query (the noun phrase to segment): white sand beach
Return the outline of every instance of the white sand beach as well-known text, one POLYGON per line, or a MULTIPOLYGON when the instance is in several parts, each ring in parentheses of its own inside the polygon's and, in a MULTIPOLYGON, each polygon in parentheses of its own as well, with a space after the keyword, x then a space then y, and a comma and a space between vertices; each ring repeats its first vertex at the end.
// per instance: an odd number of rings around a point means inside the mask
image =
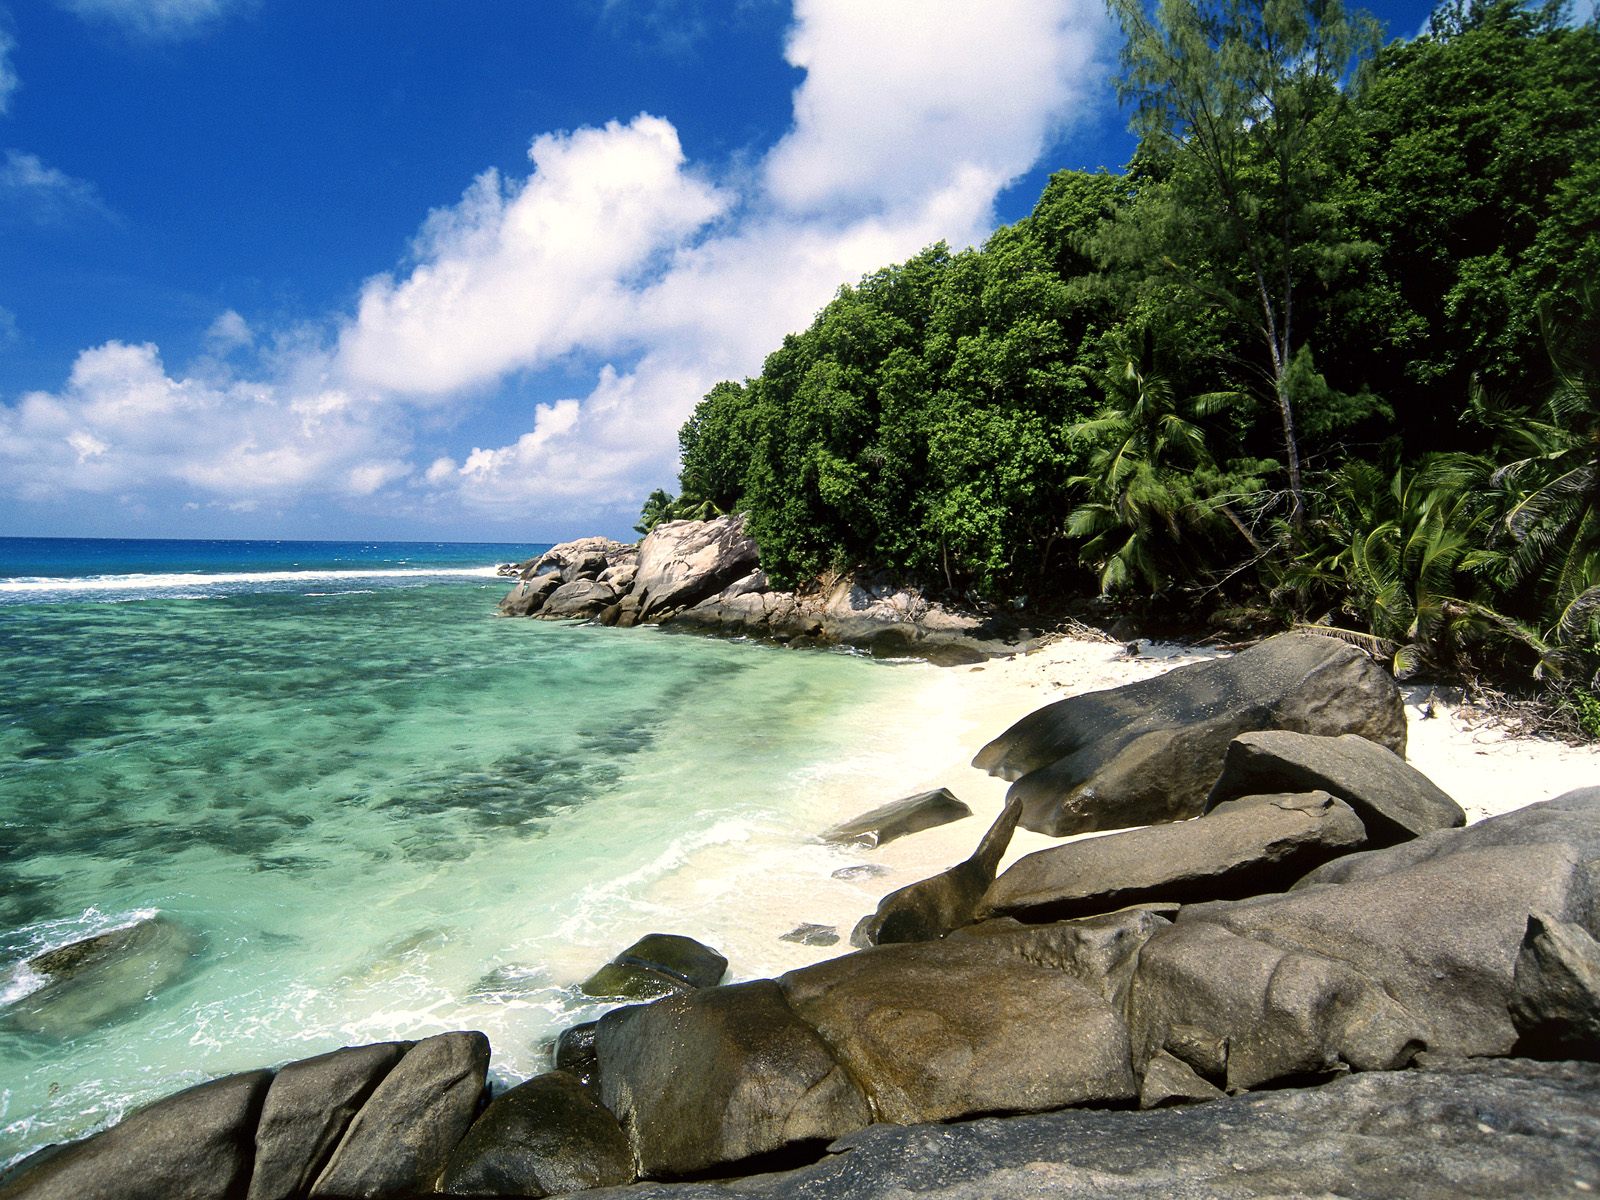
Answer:
MULTIPOLYGON (((1203 648, 1144 642, 1134 656, 1122 644, 1063 638, 1034 651, 972 667, 904 666, 926 677, 909 706, 880 716, 880 727, 863 731, 864 751, 855 758, 830 764, 802 783, 809 830, 766 830, 698 851, 678 870, 661 880, 652 899, 678 918, 678 927, 724 950, 738 979, 771 974, 846 952, 851 929, 886 893, 966 859, 1003 805, 1007 784, 969 765, 978 748, 1032 710, 1069 695, 1131 683, 1220 652, 1203 648), (898 797, 946 786, 973 809, 973 817, 892 841, 879 848, 827 845, 811 835, 898 797), (779 939, 802 922, 836 927, 841 941, 829 947, 796 945, 779 939)), ((1424 715, 1431 689, 1408 689, 1408 760, 1459 801, 1471 822, 1600 782, 1600 749, 1506 735, 1473 711, 1434 699, 1431 718, 1424 715)), ((1003 865, 1059 841, 1019 829, 1003 865)))

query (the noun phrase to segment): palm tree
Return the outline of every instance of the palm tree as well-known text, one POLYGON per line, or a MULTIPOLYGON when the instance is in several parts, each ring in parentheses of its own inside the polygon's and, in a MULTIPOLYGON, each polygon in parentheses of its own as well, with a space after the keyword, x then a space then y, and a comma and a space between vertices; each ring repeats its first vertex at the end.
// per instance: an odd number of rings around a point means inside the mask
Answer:
POLYGON ((1591 286, 1581 297, 1575 322, 1560 331, 1546 318, 1545 339, 1557 380, 1547 403, 1548 419, 1506 409, 1479 390, 1473 397, 1474 410, 1518 457, 1495 472, 1492 481, 1508 499, 1502 525, 1511 549, 1503 558, 1503 582, 1508 588, 1529 587, 1535 591, 1542 646, 1537 674, 1589 676, 1600 659, 1600 354, 1596 290, 1591 286))
POLYGON ((1088 470, 1068 481, 1088 495, 1067 517, 1066 534, 1081 541, 1079 559, 1098 572, 1102 594, 1126 590, 1140 580, 1154 592, 1165 591, 1187 558, 1185 539, 1217 524, 1217 501, 1198 486, 1193 472, 1215 466, 1199 420, 1242 398, 1237 393, 1213 393, 1180 403, 1169 379, 1155 366, 1153 340, 1148 328, 1124 329, 1111 338, 1106 368, 1086 368, 1090 381, 1105 399, 1098 414, 1069 428, 1070 441, 1089 445, 1088 470))

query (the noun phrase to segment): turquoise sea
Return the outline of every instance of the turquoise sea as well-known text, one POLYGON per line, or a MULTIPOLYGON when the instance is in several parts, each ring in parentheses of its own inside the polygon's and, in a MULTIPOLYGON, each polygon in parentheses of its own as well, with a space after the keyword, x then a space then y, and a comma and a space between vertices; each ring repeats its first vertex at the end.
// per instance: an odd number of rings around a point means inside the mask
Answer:
MULTIPOLYGON (((572 985, 630 940, 652 928, 677 929, 663 895, 698 896, 724 908, 746 902, 747 876, 681 879, 698 850, 723 846, 726 861, 803 854, 817 825, 806 799, 819 764, 857 752, 875 711, 916 687, 914 672, 856 657, 629 630, 496 618, 496 563, 529 557, 542 546, 356 543, 154 542, 0 539, 0 1166, 193 1081, 359 1042, 471 1027, 489 1032, 502 1078, 543 1070, 544 1043, 558 1029, 593 1012, 572 985), (46 950, 156 915, 182 970, 133 980, 134 999, 110 1012, 77 1002, 42 1006, 26 960, 46 950)), ((771 968, 735 961, 736 974, 771 968)))

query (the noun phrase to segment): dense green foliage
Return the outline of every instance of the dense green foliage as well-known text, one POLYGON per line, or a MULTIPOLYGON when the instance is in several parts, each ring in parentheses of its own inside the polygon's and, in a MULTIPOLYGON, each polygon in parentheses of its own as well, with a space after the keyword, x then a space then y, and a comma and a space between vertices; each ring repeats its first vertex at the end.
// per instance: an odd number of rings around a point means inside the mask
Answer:
POLYGON ((1458 668, 1515 665, 1586 687, 1600 661, 1600 322, 1593 285, 1600 263, 1600 25, 1570 25, 1559 8, 1473 0, 1437 12, 1427 35, 1381 47, 1369 20, 1346 15, 1336 0, 1162 0, 1151 18, 1136 0, 1108 0, 1128 36, 1119 89, 1134 110, 1140 148, 1125 174, 1058 172, 1028 217, 959 254, 941 245, 843 288, 806 331, 787 337, 756 378, 717 385, 681 431, 681 500, 659 492, 645 516, 747 510, 772 575, 795 584, 835 566, 892 568, 956 595, 1052 603, 1099 594, 1169 612, 1243 603, 1364 635, 1406 664, 1458 668))

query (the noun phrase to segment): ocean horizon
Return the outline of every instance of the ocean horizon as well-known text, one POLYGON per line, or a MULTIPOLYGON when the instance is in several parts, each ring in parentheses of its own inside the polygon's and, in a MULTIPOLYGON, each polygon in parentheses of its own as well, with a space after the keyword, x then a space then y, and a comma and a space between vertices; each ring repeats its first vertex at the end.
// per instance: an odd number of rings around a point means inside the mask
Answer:
MULTIPOLYGON (((132 1107, 206 1078, 355 1044, 475 1027, 491 1035, 502 1082, 544 1070, 549 1037, 602 1009, 575 985, 641 933, 701 934, 760 903, 749 880, 824 876, 844 859, 819 842, 818 789, 847 769, 878 709, 910 694, 920 675, 863 658, 636 630, 496 617, 497 565, 544 549, 495 543, 242 541, 3 538, 0 553, 0 1166, 114 1120, 132 1107), (25 964, 41 953, 146 921, 155 932, 135 975, 77 994, 51 994, 25 964)), ((782 968, 760 948, 732 958, 736 978, 782 968)))

